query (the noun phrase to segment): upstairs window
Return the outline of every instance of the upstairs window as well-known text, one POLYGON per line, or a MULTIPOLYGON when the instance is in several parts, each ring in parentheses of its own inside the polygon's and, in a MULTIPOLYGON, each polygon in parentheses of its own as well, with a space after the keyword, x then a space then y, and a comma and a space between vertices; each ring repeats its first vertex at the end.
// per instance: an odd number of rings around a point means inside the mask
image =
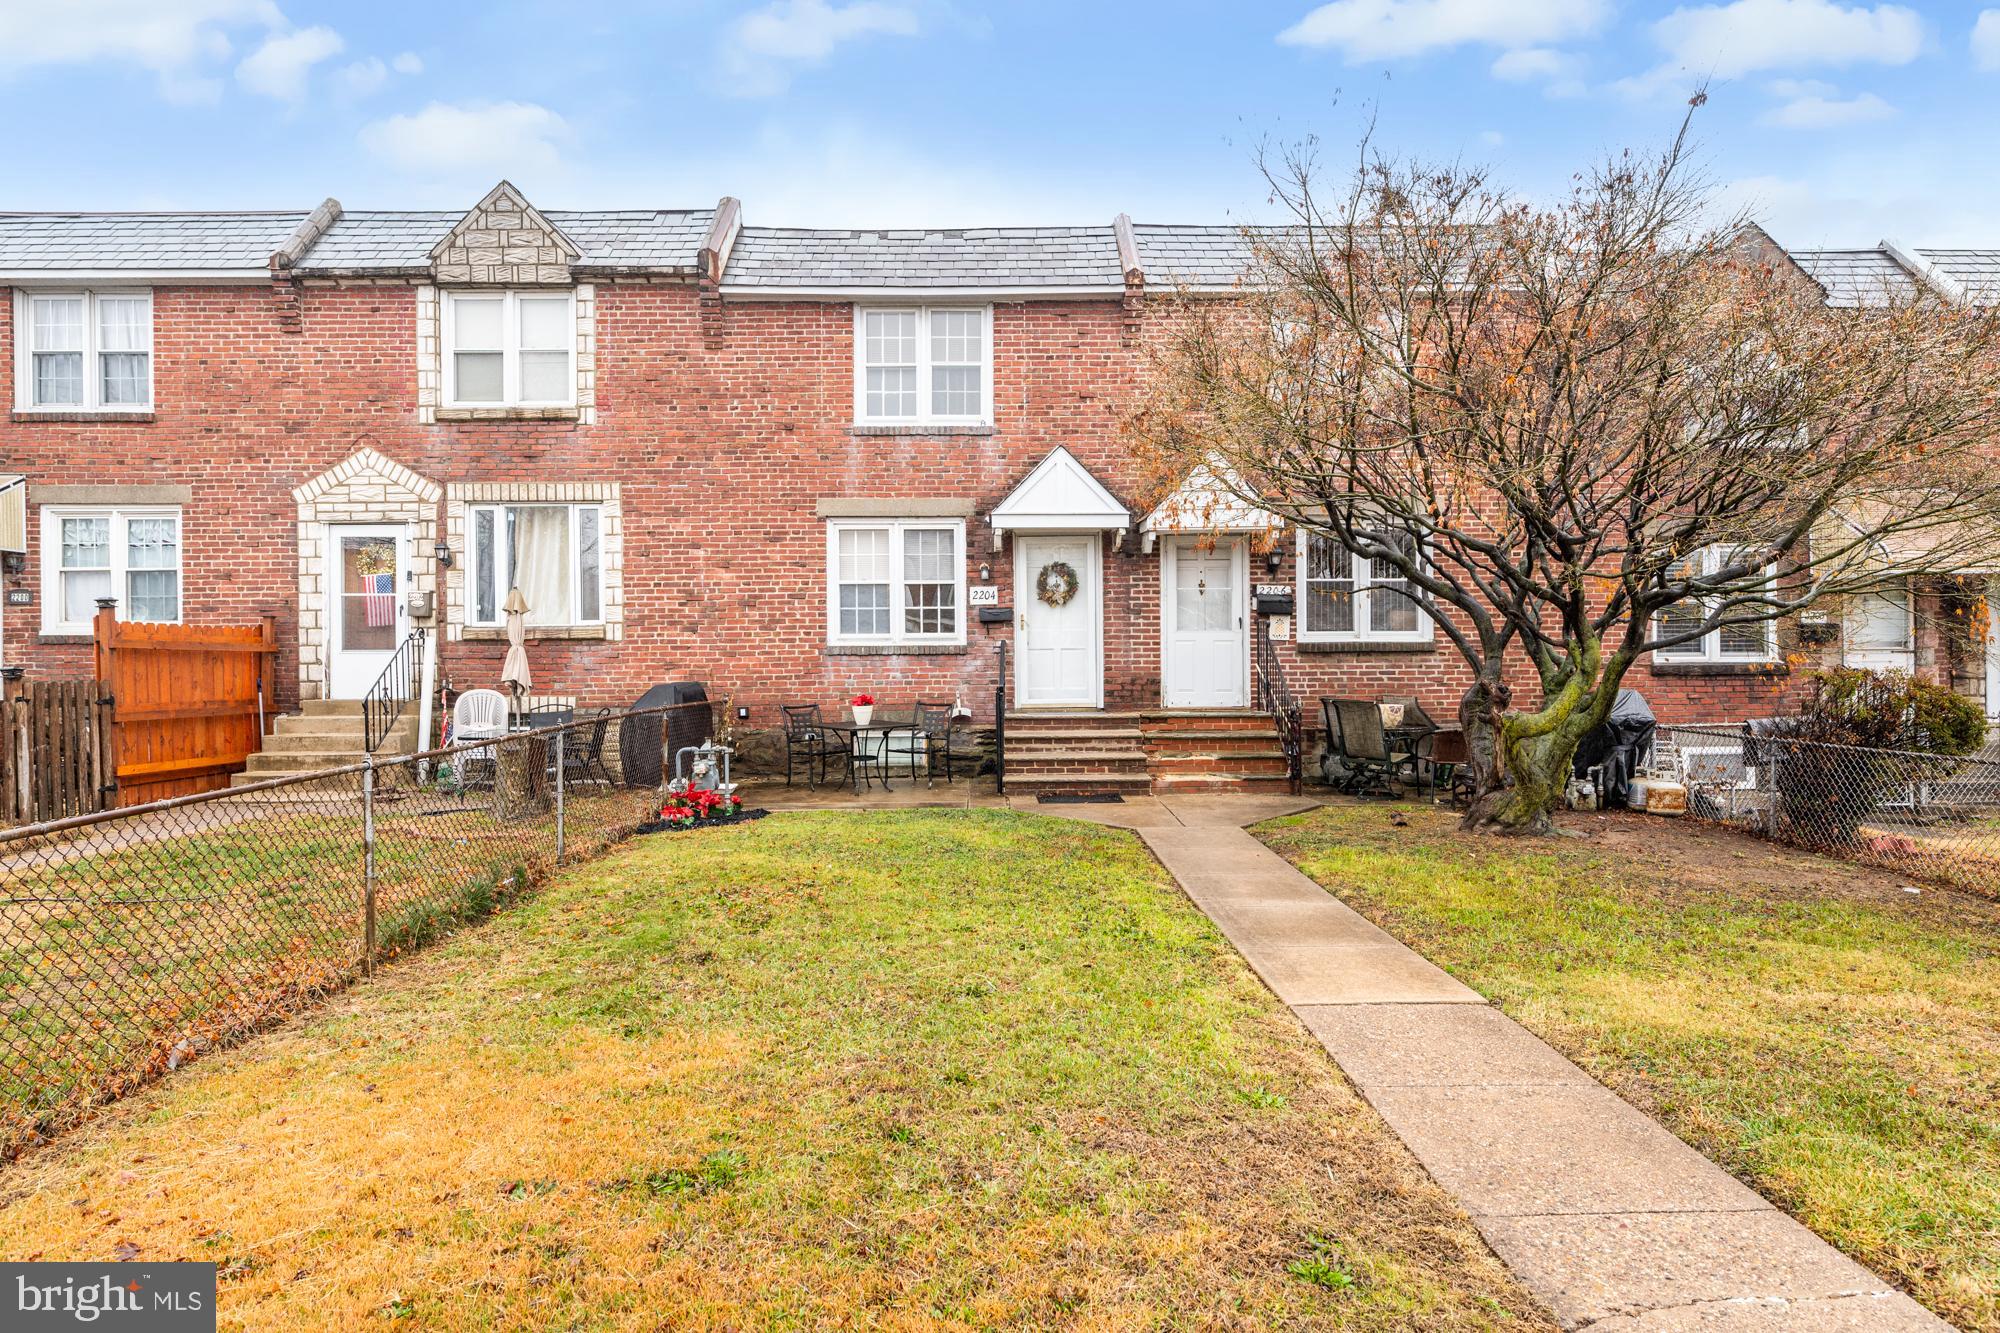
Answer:
POLYGON ((178 622, 181 618, 181 515, 178 509, 86 509, 46 506, 42 510, 43 633, 89 635, 100 598, 116 598, 118 616, 125 621, 178 622))
MULTIPOLYGON (((1655 651, 1658 661, 1673 663, 1762 663, 1776 658, 1775 624, 1765 618, 1742 623, 1724 624, 1686 641, 1655 651)), ((1665 609, 1655 619, 1655 636, 1692 632, 1712 614, 1712 599, 1692 597, 1665 609)), ((1738 549, 1719 545, 1695 551, 1676 563, 1673 576, 1676 580, 1714 574, 1741 558, 1738 549)), ((1775 569, 1765 570, 1765 584, 1775 585, 1775 569)))
POLYGON ((445 405, 458 408, 572 407, 576 400, 575 348, 576 320, 572 293, 564 292, 482 292, 446 293, 443 303, 445 405))
POLYGON ((829 642, 838 645, 960 643, 965 641, 963 527, 959 522, 909 520, 900 522, 844 521, 830 525, 828 540, 829 642))
POLYGON ((527 504, 523 505, 473 505, 467 511, 471 565, 468 594, 468 623, 477 627, 504 625, 508 590, 519 586, 528 608, 523 622, 534 627, 562 627, 599 624, 603 619, 602 507, 594 504, 561 505, 527 504))
POLYGON ((859 307, 856 314, 856 421, 865 425, 983 425, 991 423, 991 307, 859 307))
MULTIPOLYGON (((1301 532, 1298 635, 1299 642, 1423 642, 1431 637, 1431 626, 1411 594, 1410 581, 1391 562, 1361 558, 1326 534, 1301 532)), ((1407 535, 1396 539, 1404 550, 1414 550, 1415 538, 1407 535)))
POLYGON ((81 291, 61 293, 23 292, 16 305, 18 405, 25 410, 104 412, 147 411, 152 407, 152 304, 150 292, 81 291))

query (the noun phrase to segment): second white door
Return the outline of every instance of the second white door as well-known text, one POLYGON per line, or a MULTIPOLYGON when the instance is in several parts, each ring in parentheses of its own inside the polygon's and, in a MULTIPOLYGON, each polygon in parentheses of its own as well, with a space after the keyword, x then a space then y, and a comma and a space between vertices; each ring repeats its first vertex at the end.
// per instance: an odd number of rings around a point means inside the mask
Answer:
POLYGON ((1170 708, 1239 708, 1247 705, 1248 652, 1246 590, 1247 568, 1244 545, 1240 541, 1208 546, 1194 539, 1174 539, 1163 552, 1162 625, 1163 657, 1163 703, 1170 708))
POLYGON ((392 526, 334 525, 328 529, 328 548, 331 558, 328 574, 329 670, 329 698, 362 699, 383 671, 408 629, 404 589, 406 574, 403 528, 392 526))

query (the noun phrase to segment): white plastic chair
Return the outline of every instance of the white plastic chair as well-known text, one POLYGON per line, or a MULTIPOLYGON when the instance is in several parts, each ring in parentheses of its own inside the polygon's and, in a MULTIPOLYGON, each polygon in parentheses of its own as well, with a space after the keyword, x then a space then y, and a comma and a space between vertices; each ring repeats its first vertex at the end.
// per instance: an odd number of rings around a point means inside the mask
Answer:
MULTIPOLYGON (((509 706, 507 697, 498 691, 487 689, 472 689, 460 695, 453 705, 452 740, 454 745, 471 741, 504 738, 509 732, 509 706)), ((461 782, 470 783, 473 765, 481 765, 491 769, 497 766, 497 751, 489 746, 478 749, 459 752, 456 757, 461 782)))

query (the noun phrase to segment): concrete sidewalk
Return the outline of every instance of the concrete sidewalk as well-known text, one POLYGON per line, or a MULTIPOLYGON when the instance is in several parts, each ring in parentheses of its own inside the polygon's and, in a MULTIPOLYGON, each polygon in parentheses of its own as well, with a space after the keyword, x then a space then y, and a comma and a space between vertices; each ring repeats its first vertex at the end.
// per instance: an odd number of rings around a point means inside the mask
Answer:
MULTIPOLYGON (((1280 803, 1236 804, 1247 798, 1207 798, 1185 808, 1162 801, 1163 819, 1135 819, 1141 837, 1282 1001, 1291 1007, 1434 1178, 1456 1196, 1492 1247, 1567 1328, 1660 1333, 1670 1330, 1941 1330, 1950 1327, 1855 1263, 1608 1090, 1469 989, 1332 897, 1239 826, 1283 812, 1280 803)), ((1089 812, 1090 807, 1042 807, 1044 813, 1089 812)))

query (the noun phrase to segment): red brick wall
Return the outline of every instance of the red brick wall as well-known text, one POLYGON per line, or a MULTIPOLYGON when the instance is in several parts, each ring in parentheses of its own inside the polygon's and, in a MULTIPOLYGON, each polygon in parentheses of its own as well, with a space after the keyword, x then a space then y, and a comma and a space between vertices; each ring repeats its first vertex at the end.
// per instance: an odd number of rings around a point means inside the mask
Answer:
MULTIPOLYGON (((530 647, 539 691, 579 694, 588 704, 625 702, 659 679, 704 679, 718 702, 733 695, 768 726, 780 701, 837 701, 864 687, 892 703, 964 693, 982 719, 990 714, 997 644, 1011 630, 971 624, 965 653, 945 656, 834 656, 825 647, 824 527, 814 502, 828 496, 970 497, 981 515, 967 525, 968 566, 991 565, 1003 605, 1013 604, 1011 548, 995 554, 983 517, 1052 447, 1064 445, 1139 514, 1141 503, 1119 434, 1119 410, 1139 371, 1118 301, 998 305, 994 314, 996 430, 989 435, 857 435, 852 420, 852 313, 845 305, 730 303, 720 346, 704 346, 692 287, 606 284, 597 288, 597 423, 417 424, 413 288, 386 284, 305 289, 300 333, 282 331, 272 293, 261 287, 155 289, 155 419, 144 423, 7 421, 0 425, 0 460, 30 477, 30 565, 8 585, 34 589, 38 606, 12 609, 6 624, 7 659, 53 675, 88 672, 84 645, 41 641, 36 484, 172 482, 194 489, 185 513, 184 613, 189 620, 244 621, 274 611, 287 649, 279 673, 296 696, 297 515, 291 489, 367 445, 436 481, 614 481, 623 485, 625 638, 616 642, 540 641, 530 647)), ((1106 701, 1116 707, 1159 703, 1159 554, 1140 556, 1136 533, 1104 559, 1106 701)), ((1428 653, 1284 654, 1297 693, 1412 694, 1449 716, 1466 676, 1448 641, 1428 653)), ((1665 720, 1768 714, 1782 685, 1746 677, 1652 677, 1643 666, 1633 680, 1665 720)), ((442 668, 460 688, 497 682, 504 644, 447 644, 442 668)), ((0 315, 0 382, 12 386, 11 300, 0 315)), ((1291 581, 1293 545, 1274 579, 1253 555, 1251 581, 1291 581)))

